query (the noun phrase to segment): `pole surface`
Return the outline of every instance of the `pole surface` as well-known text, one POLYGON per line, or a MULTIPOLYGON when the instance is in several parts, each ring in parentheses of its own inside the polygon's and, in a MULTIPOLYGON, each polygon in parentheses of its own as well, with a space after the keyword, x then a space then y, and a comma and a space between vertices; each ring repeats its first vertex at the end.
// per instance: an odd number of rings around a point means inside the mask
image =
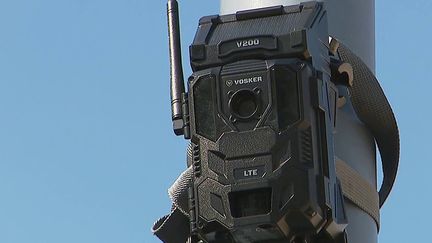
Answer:
MULTIPOLYGON (((375 71, 375 0, 324 0, 328 11, 329 31, 331 35, 339 40, 348 47, 366 63, 373 72, 375 71)), ((349 102, 338 110, 338 114, 337 125, 335 135, 335 149, 336 155, 347 163, 374 186, 377 186, 376 173, 376 157, 375 142, 369 131, 357 117, 349 102)), ((377 243, 378 228, 373 218, 346 199, 346 207, 349 224, 347 228, 348 238, 348 243, 377 243)), ((241 10, 259 8, 280 5, 294 5, 306 1, 304 0, 221 0, 221 14, 231 14, 241 10)))

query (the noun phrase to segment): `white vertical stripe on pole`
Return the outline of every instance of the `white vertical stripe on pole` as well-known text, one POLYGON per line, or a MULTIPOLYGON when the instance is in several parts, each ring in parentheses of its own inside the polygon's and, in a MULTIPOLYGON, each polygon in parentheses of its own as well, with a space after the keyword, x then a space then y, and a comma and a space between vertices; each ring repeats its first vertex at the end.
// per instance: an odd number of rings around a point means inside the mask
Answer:
MULTIPOLYGON (((375 0, 320 0, 326 2, 327 9, 329 16, 329 29, 330 35, 337 38, 347 46, 362 59, 369 67, 373 71, 375 71, 375 0)), ((376 178, 376 155, 374 139, 366 128, 358 119, 351 107, 345 105, 339 112, 335 137, 335 145, 336 155, 345 161, 373 185, 377 185, 376 178)), ((349 223, 347 230, 348 234, 348 243, 376 243, 378 231, 374 220, 370 216, 347 200, 346 207, 349 223)), ((298 4, 308 0, 221 0, 221 14, 230 14, 238 11, 280 5, 285 5, 285 6, 298 4)))

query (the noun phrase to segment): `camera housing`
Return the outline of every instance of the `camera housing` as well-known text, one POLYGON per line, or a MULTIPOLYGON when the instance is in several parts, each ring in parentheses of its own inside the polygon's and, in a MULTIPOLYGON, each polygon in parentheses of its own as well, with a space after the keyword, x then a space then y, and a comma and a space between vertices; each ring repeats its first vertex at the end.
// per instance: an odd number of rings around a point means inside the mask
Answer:
POLYGON ((331 81, 330 59, 326 12, 322 3, 310 2, 288 7, 280 6, 239 12, 233 15, 204 17, 200 21, 197 33, 190 49, 191 66, 194 72, 188 81, 188 92, 175 93, 172 97, 174 126, 176 133, 191 139, 191 152, 190 165, 193 169, 192 185, 189 191, 189 207, 190 225, 193 241, 214 242, 252 242, 256 243, 275 242, 345 242, 346 217, 340 184, 336 178, 333 142, 333 131, 335 124, 338 89, 331 81))

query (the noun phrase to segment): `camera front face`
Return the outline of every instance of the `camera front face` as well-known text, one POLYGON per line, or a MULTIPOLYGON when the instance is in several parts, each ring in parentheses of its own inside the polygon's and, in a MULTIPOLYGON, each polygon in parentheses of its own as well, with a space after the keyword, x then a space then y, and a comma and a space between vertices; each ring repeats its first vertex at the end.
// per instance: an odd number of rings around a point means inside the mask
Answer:
MULTIPOLYGON (((285 240, 291 237, 294 232, 286 219, 288 215, 297 221, 318 222, 319 214, 308 216, 300 211, 301 205, 310 205, 312 190, 308 190, 312 157, 311 122, 304 113, 313 114, 310 102, 309 85, 314 76, 313 70, 308 63, 295 58, 294 59, 270 60, 241 61, 195 73, 189 84, 192 140, 196 148, 194 160, 194 170, 198 172, 194 180, 194 192, 198 202, 197 215, 201 232, 210 232, 206 239, 222 237, 224 239, 231 237, 237 242, 259 242, 285 240)), ((313 223, 303 223, 313 228, 313 223)))

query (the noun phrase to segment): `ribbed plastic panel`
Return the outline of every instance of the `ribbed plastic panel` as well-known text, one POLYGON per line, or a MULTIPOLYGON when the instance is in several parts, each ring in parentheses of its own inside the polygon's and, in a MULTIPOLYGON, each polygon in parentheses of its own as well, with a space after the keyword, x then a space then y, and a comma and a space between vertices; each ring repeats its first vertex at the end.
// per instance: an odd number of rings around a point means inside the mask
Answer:
POLYGON ((308 163, 313 161, 313 150, 312 152, 313 147, 312 140, 312 136, 311 129, 309 128, 301 132, 301 150, 302 148, 301 158, 302 162, 308 163))
MULTIPOLYGON (((274 16, 265 18, 257 19, 252 19, 243 21, 235 22, 230 22, 222 24, 217 26, 208 44, 217 44, 222 41, 225 41, 231 39, 243 38, 253 33, 255 36, 260 35, 282 35, 290 32, 296 30, 302 29, 311 15, 307 15, 298 13, 287 14, 289 15, 274 16)), ((312 11, 310 10, 303 10, 306 11, 312 11)))
POLYGON ((221 75, 228 75, 240 73, 246 73, 250 71, 254 71, 263 69, 264 71, 267 67, 266 62, 262 60, 244 60, 246 61, 241 61, 230 64, 225 65, 221 71, 221 75))

